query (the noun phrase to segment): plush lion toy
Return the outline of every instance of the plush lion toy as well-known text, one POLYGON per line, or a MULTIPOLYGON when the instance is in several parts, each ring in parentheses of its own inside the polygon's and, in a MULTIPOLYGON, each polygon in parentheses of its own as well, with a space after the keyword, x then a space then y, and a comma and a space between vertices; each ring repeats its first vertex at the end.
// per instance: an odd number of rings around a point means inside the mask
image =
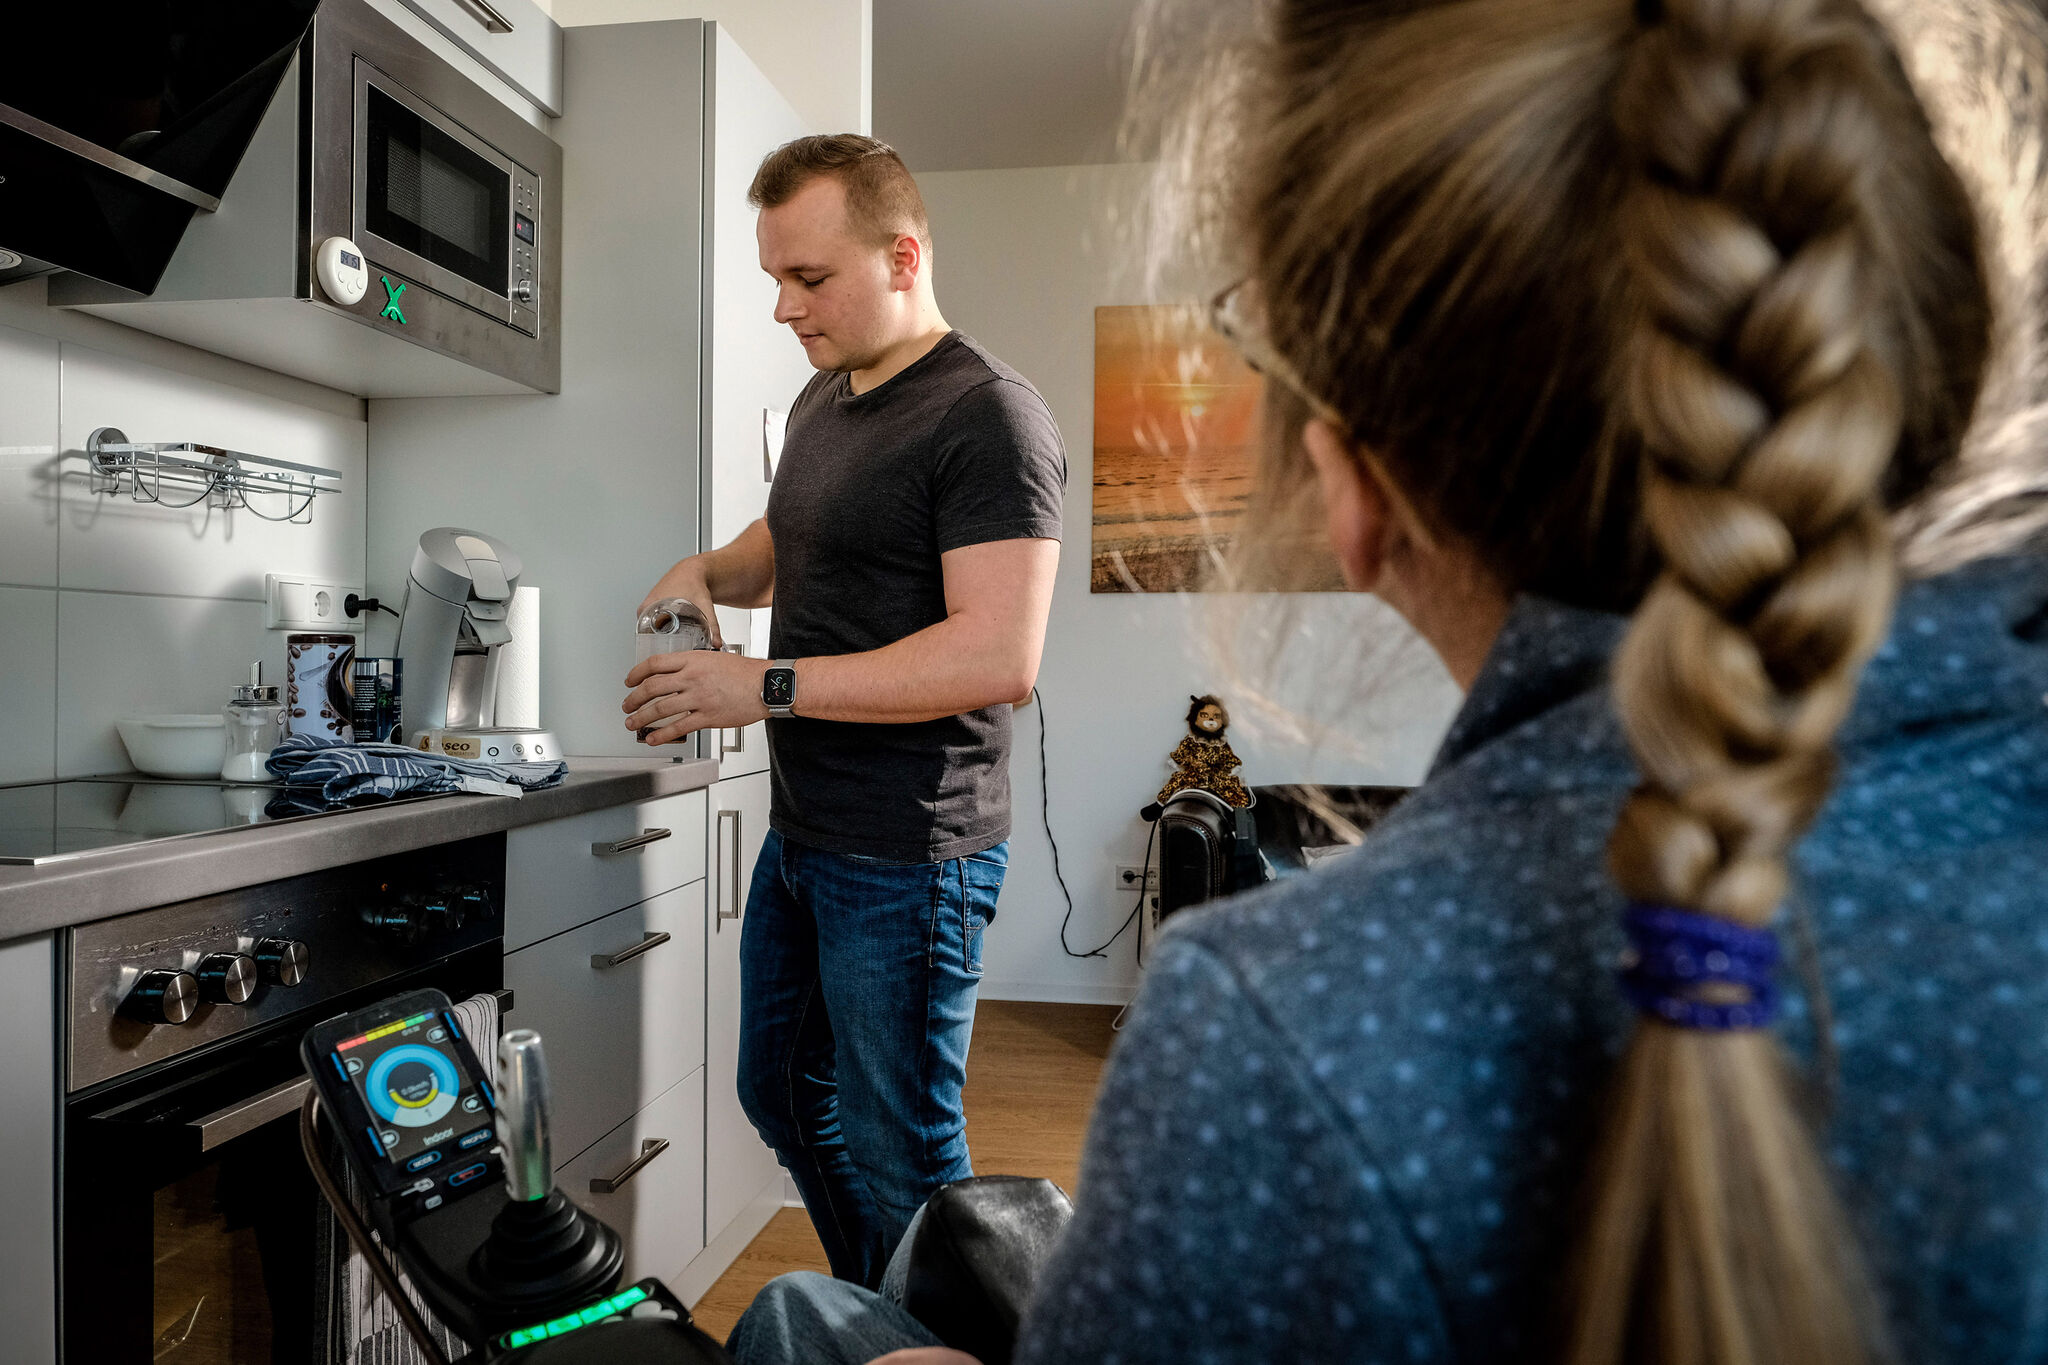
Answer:
POLYGON ((1162 805, 1177 792, 1193 788, 1208 791, 1235 807, 1249 807, 1252 802, 1251 794, 1234 772, 1242 765, 1224 737, 1230 719, 1221 701, 1212 695, 1192 697, 1187 717, 1189 735, 1180 741, 1169 757, 1177 767, 1156 799, 1162 805))

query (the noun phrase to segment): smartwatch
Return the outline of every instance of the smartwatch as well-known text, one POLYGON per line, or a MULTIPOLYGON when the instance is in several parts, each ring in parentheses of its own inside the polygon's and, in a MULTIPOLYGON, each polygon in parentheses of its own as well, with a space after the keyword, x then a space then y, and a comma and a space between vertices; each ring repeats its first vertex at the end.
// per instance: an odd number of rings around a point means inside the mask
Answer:
POLYGON ((764 672, 761 688, 761 698, 771 717, 787 718, 792 716, 796 692, 795 660, 777 660, 764 672))

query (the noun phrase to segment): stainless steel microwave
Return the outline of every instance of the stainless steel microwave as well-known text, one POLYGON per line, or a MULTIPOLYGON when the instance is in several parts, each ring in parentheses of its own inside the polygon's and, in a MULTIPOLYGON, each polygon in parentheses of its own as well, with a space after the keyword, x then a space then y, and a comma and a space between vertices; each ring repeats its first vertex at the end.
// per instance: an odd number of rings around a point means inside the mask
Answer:
POLYGON ((559 391, 561 149, 550 137, 362 0, 322 0, 215 213, 195 215, 155 290, 144 296, 75 273, 52 278, 49 300, 369 397, 559 391))

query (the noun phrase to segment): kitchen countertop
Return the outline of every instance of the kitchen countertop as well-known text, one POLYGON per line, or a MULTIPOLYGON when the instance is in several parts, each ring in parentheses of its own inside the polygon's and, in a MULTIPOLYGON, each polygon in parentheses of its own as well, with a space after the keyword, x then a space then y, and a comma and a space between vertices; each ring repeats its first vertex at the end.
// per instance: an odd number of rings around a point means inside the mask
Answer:
POLYGON ((319 870, 633 802, 705 788, 718 779, 718 762, 710 757, 682 762, 634 757, 570 757, 569 774, 560 786, 515 797, 462 794, 335 812, 310 819, 221 831, 87 854, 40 866, 0 866, 0 941, 319 870))

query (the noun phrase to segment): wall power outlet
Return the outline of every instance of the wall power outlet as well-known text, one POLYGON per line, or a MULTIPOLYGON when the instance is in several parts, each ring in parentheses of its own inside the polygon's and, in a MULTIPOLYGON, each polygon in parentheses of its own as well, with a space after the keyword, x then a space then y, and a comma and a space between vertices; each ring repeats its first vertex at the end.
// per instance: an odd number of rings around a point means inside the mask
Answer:
POLYGON ((1148 870, 1136 865, 1119 865, 1116 869, 1116 884, 1118 889, 1136 892, 1139 888, 1140 877, 1144 877, 1144 890, 1157 893, 1160 883, 1160 870, 1155 866, 1148 870))
POLYGON ((300 575, 265 574, 265 624, 267 629, 359 633, 367 630, 367 613, 352 619, 347 616, 343 603, 350 593, 363 594, 361 585, 300 575))

